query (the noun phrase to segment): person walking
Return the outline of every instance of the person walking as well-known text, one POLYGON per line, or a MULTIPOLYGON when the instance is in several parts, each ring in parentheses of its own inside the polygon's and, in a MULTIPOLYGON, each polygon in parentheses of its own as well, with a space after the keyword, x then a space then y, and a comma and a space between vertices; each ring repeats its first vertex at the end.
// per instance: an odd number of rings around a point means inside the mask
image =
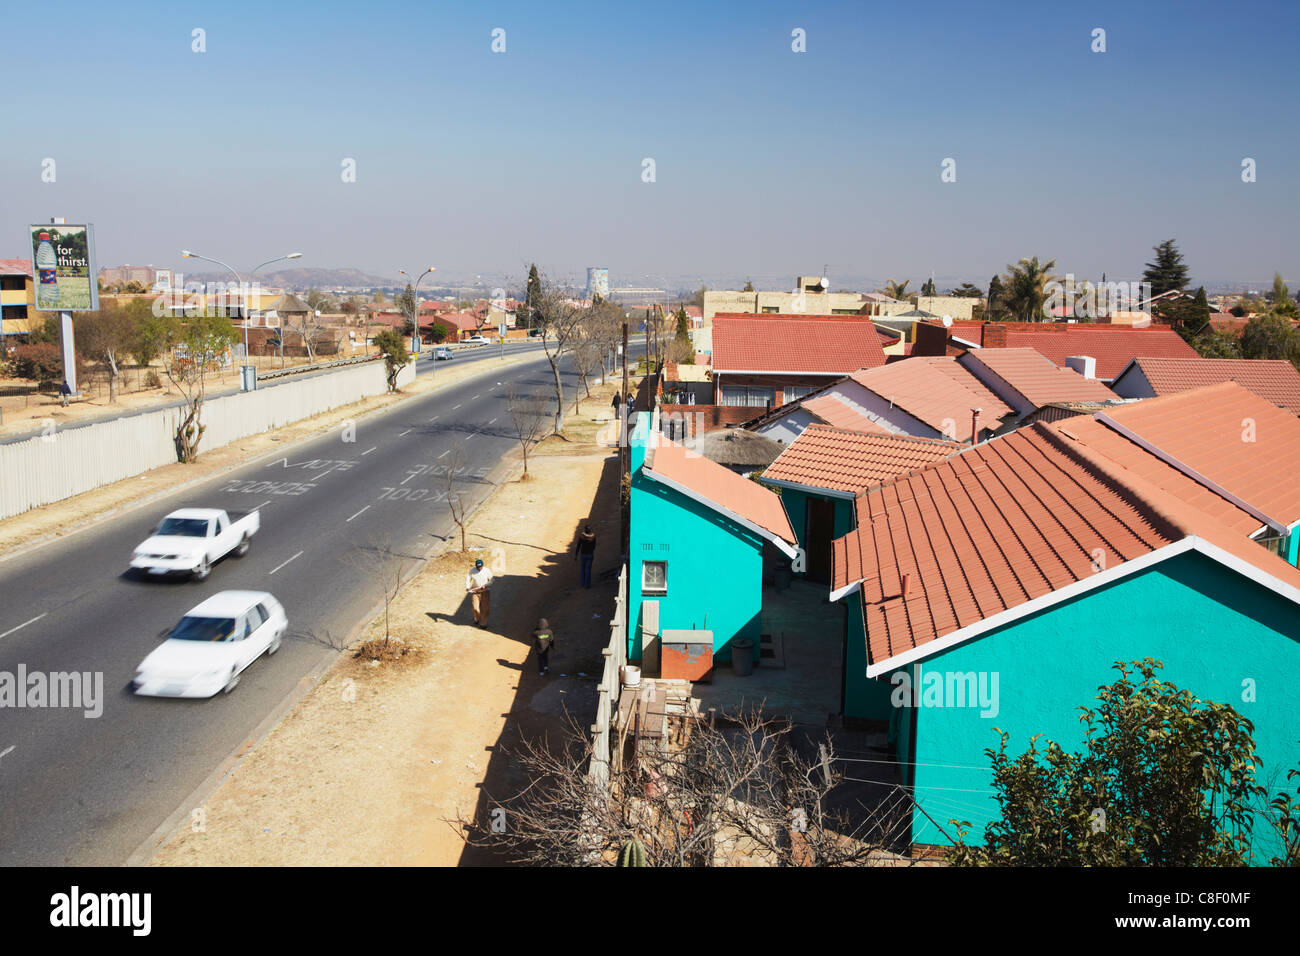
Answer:
POLYGON ((72 393, 70 386, 65 378, 59 390, 59 393, 61 397, 61 404, 64 408, 69 404, 69 400, 72 393))
POLYGON ((630 390, 626 398, 626 412, 627 420, 630 421, 635 409, 635 399, 630 390))
POLYGON ((582 588, 591 589, 591 574, 596 544, 596 536, 588 523, 579 535, 575 552, 575 560, 580 561, 580 581, 582 588))
POLYGON ((546 618, 538 620, 537 628, 533 631, 533 646, 537 653, 539 675, 544 676, 549 672, 549 655, 554 646, 554 636, 546 618))
POLYGON ((490 588, 494 576, 479 558, 466 576, 466 591, 470 594, 473 613, 476 625, 481 628, 486 628, 490 610, 490 588))

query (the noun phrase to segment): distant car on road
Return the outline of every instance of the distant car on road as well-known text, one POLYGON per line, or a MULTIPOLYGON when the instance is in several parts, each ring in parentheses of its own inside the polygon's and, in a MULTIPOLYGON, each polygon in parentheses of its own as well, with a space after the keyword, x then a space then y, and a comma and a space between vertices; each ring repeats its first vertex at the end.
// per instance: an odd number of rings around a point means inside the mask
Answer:
POLYGON ((543 332, 542 328, 533 328, 528 331, 528 337, 532 338, 535 337, 541 337, 543 332))
POLYGON ((241 558, 251 547, 251 537, 260 530, 260 512, 228 512, 218 509, 189 508, 175 511, 167 515, 149 538, 135 548, 130 564, 131 569, 149 576, 188 574, 197 580, 203 580, 209 575, 212 565, 229 553, 241 558))
POLYGON ((446 346, 439 346, 434 353, 435 360, 452 360, 454 356, 453 350, 446 346))
POLYGON ((490 344, 490 340, 482 335, 476 335, 464 340, 466 344, 490 344))
POLYGON ((188 612, 166 636, 165 640, 141 662, 129 686, 134 693, 147 696, 211 697, 219 692, 230 693, 238 683, 242 672, 264 653, 271 655, 278 651, 287 628, 287 617, 283 607, 270 593, 253 591, 223 591, 207 599, 188 612))

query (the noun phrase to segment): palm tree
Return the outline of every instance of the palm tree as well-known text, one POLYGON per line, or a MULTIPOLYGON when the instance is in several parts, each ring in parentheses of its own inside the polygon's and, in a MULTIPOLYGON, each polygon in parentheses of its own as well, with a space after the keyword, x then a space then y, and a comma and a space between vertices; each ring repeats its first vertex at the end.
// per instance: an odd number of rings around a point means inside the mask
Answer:
POLYGON ((900 284, 891 278, 887 282, 884 291, 885 294, 892 298, 900 301, 904 301, 908 295, 907 288, 911 280, 905 280, 900 284))
POLYGON ((1040 262, 1036 255, 1032 258, 1021 258, 1017 264, 1008 264, 1008 272, 1002 281, 1003 290, 999 298, 999 305, 1011 313, 1012 318, 1019 321, 1042 321, 1044 305, 1047 298, 1045 286, 1059 278, 1050 272, 1056 265, 1056 259, 1040 262))

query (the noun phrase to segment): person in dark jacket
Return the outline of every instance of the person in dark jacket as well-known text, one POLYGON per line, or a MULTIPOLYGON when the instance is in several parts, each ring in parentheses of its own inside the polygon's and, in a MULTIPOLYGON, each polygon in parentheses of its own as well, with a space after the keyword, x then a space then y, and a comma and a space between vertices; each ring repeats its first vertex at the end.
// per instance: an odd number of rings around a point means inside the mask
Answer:
POLYGON ((549 670, 549 655, 554 646, 554 636, 546 618, 538 620, 537 628, 533 631, 533 646, 537 653, 539 674, 545 676, 549 670))
POLYGON ((68 382, 65 379, 59 390, 59 393, 61 397, 61 404, 66 407, 69 403, 69 399, 72 394, 72 390, 68 382))
POLYGON ((582 588, 591 589, 591 574, 596 544, 596 536, 588 523, 578 537, 574 558, 580 562, 580 581, 582 588))

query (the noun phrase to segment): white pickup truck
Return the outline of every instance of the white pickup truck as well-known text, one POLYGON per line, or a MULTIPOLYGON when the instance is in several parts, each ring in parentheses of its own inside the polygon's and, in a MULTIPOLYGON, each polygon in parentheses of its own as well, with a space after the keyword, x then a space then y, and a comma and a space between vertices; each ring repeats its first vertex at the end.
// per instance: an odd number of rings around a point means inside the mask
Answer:
POLYGON ((260 512, 228 512, 218 509, 188 508, 175 511, 167 515, 149 538, 135 548, 130 566, 133 571, 152 576, 187 574, 198 580, 205 579, 216 561, 230 553, 240 558, 249 551, 252 536, 260 529, 260 512))

